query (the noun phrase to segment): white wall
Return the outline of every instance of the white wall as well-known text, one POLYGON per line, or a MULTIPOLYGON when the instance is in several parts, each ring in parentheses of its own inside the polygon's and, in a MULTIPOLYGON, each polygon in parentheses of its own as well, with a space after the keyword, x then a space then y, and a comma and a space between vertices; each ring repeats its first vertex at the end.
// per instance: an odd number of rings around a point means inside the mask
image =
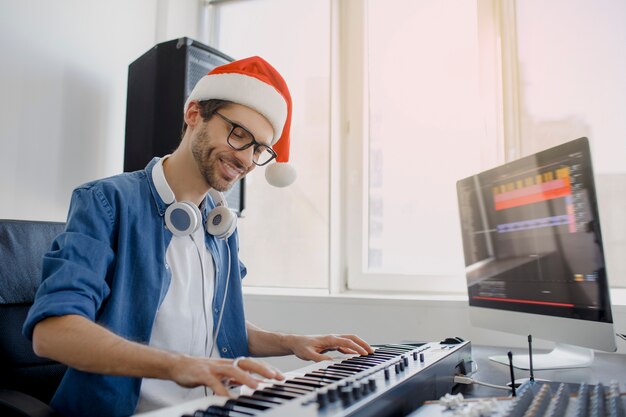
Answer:
POLYGON ((198 0, 135 0, 131 1, 117 0, 102 1, 90 0, 0 0, 0 122, 0 218, 54 220, 65 220, 72 188, 87 181, 121 172, 123 164, 126 94, 128 65, 157 42, 181 36, 194 36, 197 32, 198 0))

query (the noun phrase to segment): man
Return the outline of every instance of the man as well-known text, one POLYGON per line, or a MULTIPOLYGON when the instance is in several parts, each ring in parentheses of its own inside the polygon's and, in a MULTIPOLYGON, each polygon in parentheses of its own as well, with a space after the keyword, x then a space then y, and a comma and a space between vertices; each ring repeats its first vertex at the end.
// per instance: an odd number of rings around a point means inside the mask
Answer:
POLYGON ((365 355, 373 351, 369 345, 354 335, 300 336, 265 331, 244 320, 241 281, 247 271, 238 259, 238 237, 234 226, 220 194, 257 166, 272 163, 267 179, 280 187, 294 181, 294 172, 288 165, 291 100, 286 84, 276 70, 258 56, 217 67, 197 83, 184 108, 185 127, 181 143, 172 155, 151 161, 144 170, 95 181, 74 189, 65 232, 56 239, 50 252, 44 257, 43 280, 24 326, 24 333, 32 338, 35 352, 70 366, 50 405, 64 415, 93 415, 120 416, 153 409, 210 394, 228 395, 225 385, 230 382, 256 387, 260 377, 282 379, 282 375, 265 363, 248 357, 294 354, 305 360, 326 360, 325 351, 332 350, 365 355))

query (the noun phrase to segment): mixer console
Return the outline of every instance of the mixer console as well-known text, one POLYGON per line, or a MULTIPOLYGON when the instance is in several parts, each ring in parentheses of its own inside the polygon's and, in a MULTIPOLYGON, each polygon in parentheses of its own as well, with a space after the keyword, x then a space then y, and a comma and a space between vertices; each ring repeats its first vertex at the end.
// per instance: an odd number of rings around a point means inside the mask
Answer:
POLYGON ((528 381, 517 390, 516 397, 497 398, 463 399, 461 394, 452 397, 448 395, 438 401, 429 402, 410 415, 410 417, 550 417, 626 417, 626 396, 620 388, 619 382, 612 381, 605 385, 601 383, 595 385, 552 382, 540 382, 528 381))

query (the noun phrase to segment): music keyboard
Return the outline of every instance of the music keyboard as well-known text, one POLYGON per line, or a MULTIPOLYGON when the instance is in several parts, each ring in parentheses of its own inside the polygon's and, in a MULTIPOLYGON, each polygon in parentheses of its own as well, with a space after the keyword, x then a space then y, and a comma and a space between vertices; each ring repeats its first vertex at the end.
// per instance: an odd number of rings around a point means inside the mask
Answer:
POLYGON ((141 414, 142 417, 178 417, 182 416, 205 417, 223 416, 242 417, 251 416, 284 417, 288 416, 317 417, 351 416, 358 417, 379 417, 405 415, 419 407, 424 401, 437 399, 452 389, 454 375, 464 373, 466 364, 471 360, 471 347, 469 342, 451 345, 432 342, 421 344, 391 344, 375 346, 375 353, 367 356, 354 356, 320 362, 286 374, 286 381, 267 381, 254 390, 243 386, 237 399, 214 396, 200 399, 148 413, 141 414))

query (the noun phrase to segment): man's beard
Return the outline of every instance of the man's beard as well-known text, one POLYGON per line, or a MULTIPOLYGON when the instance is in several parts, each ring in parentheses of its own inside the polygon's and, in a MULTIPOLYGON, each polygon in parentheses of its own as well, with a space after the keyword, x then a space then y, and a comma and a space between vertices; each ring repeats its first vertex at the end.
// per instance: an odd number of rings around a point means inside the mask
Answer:
MULTIPOLYGON (((226 180, 219 175, 219 170, 215 167, 220 164, 219 155, 215 153, 215 147, 210 145, 211 141, 206 125, 192 141, 191 149, 197 166, 206 183, 212 188, 221 192, 227 191, 233 186, 235 181, 230 182, 226 180)), ((230 159, 226 159, 233 164, 237 166, 240 165, 230 159)))

